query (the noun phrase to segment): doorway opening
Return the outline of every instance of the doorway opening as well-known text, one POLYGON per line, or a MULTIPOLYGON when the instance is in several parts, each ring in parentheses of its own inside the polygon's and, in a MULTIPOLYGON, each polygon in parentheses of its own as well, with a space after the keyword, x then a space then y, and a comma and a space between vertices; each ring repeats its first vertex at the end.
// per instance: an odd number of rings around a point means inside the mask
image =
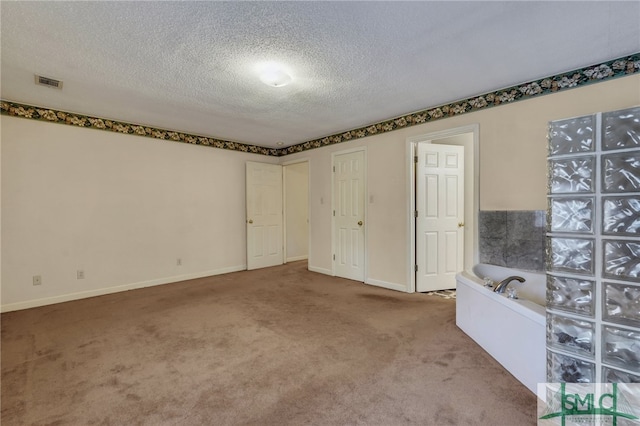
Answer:
MULTIPOLYGON (((409 280, 409 292, 417 292, 417 279, 420 250, 424 250, 424 244, 421 248, 417 242, 417 219, 416 215, 418 203, 417 166, 415 160, 418 153, 418 145, 431 144, 459 146, 464 147, 464 195, 463 199, 464 207, 460 223, 463 228, 462 242, 463 246, 463 254, 462 269, 471 270, 478 260, 478 237, 477 222, 479 206, 479 126, 476 124, 432 133, 409 138, 407 142, 408 182, 408 199, 410 200, 408 226, 408 240, 410 244, 410 249, 407 268, 409 280)), ((424 259, 420 263, 425 263, 424 259)))
POLYGON ((284 263, 297 261, 308 260, 309 250, 309 164, 308 160, 296 160, 296 162, 288 163, 283 163, 283 212, 284 224, 283 231, 284 253, 284 263))
POLYGON ((309 252, 309 163, 307 159, 295 161, 281 165, 266 163, 246 162, 246 182, 247 270, 279 265, 289 262, 307 260, 309 252))

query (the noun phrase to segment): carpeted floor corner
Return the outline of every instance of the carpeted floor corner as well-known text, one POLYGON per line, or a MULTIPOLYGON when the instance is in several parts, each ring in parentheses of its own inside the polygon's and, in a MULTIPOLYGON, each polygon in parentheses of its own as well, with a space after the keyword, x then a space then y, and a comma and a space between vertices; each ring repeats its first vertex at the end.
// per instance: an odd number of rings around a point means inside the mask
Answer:
POLYGON ((62 425, 431 425, 536 425, 536 397, 455 326, 455 299, 395 292, 307 271, 305 261, 277 267, 211 277, 21 311, 2 314, 1 420, 3 425, 57 424, 62 425))

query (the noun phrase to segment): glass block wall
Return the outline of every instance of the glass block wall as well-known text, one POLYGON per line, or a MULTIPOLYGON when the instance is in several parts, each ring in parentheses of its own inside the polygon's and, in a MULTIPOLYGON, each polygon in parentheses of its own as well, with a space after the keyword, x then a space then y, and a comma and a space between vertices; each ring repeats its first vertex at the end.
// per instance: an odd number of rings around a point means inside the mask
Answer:
POLYGON ((547 373, 549 382, 607 382, 640 383, 640 106, 629 109, 555 121, 549 125, 548 169, 547 260, 547 373))

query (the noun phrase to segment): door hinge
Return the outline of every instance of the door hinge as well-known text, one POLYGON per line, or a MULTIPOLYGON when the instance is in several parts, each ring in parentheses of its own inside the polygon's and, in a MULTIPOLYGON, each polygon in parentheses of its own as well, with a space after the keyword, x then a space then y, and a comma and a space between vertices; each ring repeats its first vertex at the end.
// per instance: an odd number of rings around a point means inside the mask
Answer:
POLYGON ((417 218, 418 216, 418 210, 415 210, 414 213, 414 217, 417 218))
POLYGON ((414 267, 416 273, 418 270, 418 265, 415 265, 415 269, 414 267))
POLYGON ((417 163, 418 163, 418 156, 414 156, 414 162, 417 163))
POLYGON ((333 260, 335 261, 335 253, 333 256, 333 260))
POLYGON ((333 171, 335 174, 336 169, 334 165, 333 167, 333 171))
POLYGON ((333 210, 333 215, 335 218, 335 210, 333 210))

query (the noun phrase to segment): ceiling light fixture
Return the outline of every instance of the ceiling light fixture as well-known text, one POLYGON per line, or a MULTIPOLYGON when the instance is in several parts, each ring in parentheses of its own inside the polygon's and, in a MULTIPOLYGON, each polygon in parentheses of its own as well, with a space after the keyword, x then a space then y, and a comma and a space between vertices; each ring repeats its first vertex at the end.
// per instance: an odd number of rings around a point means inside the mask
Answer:
POLYGON ((265 84, 272 87, 282 87, 287 85, 292 82, 292 78, 282 67, 277 64, 273 63, 269 63, 262 67, 260 74, 260 80, 265 84))

